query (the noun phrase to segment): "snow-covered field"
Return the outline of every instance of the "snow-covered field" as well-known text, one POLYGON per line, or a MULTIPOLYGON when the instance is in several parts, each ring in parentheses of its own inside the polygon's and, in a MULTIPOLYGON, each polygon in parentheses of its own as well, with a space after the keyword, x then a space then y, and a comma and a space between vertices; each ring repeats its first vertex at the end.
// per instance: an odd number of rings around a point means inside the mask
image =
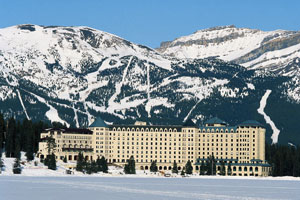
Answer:
POLYGON ((70 199, 74 200, 99 199, 103 200, 106 199, 112 200, 117 199, 143 200, 150 199, 208 199, 223 199, 249 200, 256 199, 299 199, 300 193, 300 181, 286 180, 244 179, 205 178, 140 178, 136 177, 132 178, 128 177, 77 177, 73 176, 67 177, 40 177, 18 176, 0 176, 0 200, 63 200, 70 199))
POLYGON ((14 175, 11 169, 15 158, 7 158, 3 155, 4 166, 0 175, 0 200, 68 200, 109 199, 107 200, 123 199, 138 200, 155 199, 210 199, 214 200, 219 199, 225 200, 230 199, 241 200, 264 199, 299 199, 300 193, 300 178, 288 177, 243 177, 199 176, 197 173, 189 177, 183 177, 173 174, 172 177, 165 177, 158 173, 155 174, 138 170, 136 175, 123 175, 123 169, 110 166, 108 174, 99 173, 90 175, 83 174, 75 171, 72 175, 65 175, 66 164, 62 162, 57 162, 58 167, 56 171, 50 170, 36 159, 36 164, 33 162, 26 162, 26 158, 24 152, 22 152, 22 175, 14 175))

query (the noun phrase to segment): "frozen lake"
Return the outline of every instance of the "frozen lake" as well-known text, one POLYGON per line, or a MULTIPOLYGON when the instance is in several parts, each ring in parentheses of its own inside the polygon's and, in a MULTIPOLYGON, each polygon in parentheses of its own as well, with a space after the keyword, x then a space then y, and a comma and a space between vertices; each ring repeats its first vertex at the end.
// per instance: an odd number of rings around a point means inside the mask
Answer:
POLYGON ((241 200, 264 199, 300 199, 300 181, 294 180, 279 180, 249 179, 201 178, 157 178, 105 177, 39 177, 17 176, 0 176, 0 200, 77 200, 102 199, 114 200, 125 199, 135 200, 176 199, 210 199, 214 200, 216 199, 225 200, 230 199, 241 200))

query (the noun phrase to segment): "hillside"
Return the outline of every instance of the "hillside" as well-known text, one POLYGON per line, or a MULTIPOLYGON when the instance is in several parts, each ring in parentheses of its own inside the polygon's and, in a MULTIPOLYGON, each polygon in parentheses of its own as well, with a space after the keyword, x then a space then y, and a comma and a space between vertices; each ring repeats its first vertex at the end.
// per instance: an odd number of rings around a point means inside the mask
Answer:
POLYGON ((6 118, 14 115, 18 119, 28 118, 33 120, 58 121, 73 127, 87 127, 96 116, 100 115, 108 123, 133 123, 136 119, 148 121, 153 124, 182 124, 186 119, 191 118, 199 125, 205 120, 215 115, 231 124, 237 124, 249 119, 255 119, 266 125, 268 142, 271 142, 272 129, 265 121, 263 115, 259 114, 257 110, 260 106, 260 102, 267 90, 271 90, 266 103, 265 112, 272 120, 280 131, 279 142, 285 143, 289 141, 300 144, 300 136, 295 128, 298 124, 297 119, 300 113, 298 79, 298 59, 283 68, 288 71, 294 71, 287 77, 273 70, 263 69, 250 69, 234 63, 214 58, 199 59, 183 58, 177 58, 162 54, 150 48, 133 43, 114 35, 87 27, 63 27, 30 25, 26 24, 0 29, 0 110, 6 118))
POLYGON ((180 37, 172 41, 162 42, 160 48, 156 49, 161 53, 179 58, 199 58, 216 57, 223 60, 234 62, 250 69, 266 68, 270 71, 276 71, 284 75, 289 75, 291 71, 286 69, 286 66, 293 62, 296 59, 300 57, 300 31, 294 31, 279 30, 271 31, 263 31, 255 29, 243 28, 238 28, 232 25, 211 28, 197 31, 190 35, 180 37))

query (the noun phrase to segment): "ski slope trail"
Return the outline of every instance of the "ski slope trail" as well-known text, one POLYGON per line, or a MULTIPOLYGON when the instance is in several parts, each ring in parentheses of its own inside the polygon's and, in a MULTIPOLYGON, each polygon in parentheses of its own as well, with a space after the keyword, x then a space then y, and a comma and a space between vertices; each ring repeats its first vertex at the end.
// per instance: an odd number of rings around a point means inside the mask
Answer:
POLYGON ((265 106, 266 108, 267 100, 272 91, 271 90, 267 90, 263 96, 260 102, 260 106, 257 110, 259 114, 263 115, 266 122, 266 123, 270 125, 273 131, 273 133, 271 137, 273 145, 274 144, 278 143, 278 138, 280 131, 276 126, 275 124, 268 115, 264 112, 264 110, 265 106))
POLYGON ((126 67, 125 68, 123 73, 121 82, 116 84, 115 89, 116 87, 116 92, 113 94, 109 100, 108 104, 109 104, 108 108, 107 110, 112 113, 114 112, 115 108, 118 108, 119 107, 119 103, 115 102, 115 100, 120 93, 121 93, 121 89, 125 81, 125 80, 128 70, 129 67, 133 58, 133 56, 131 56, 128 62, 126 67))
POLYGON ((30 116, 29 118, 27 111, 25 107, 20 93, 18 89, 17 91, 19 100, 21 104, 27 119, 30 120, 30 116))

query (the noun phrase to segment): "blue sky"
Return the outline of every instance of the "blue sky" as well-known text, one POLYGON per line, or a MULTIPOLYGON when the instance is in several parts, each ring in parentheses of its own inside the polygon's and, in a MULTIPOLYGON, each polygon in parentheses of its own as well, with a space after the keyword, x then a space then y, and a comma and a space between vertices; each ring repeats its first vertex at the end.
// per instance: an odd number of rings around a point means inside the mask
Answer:
POLYGON ((42 25, 55 25, 74 26, 81 25, 88 26, 118 35, 130 41, 152 47, 158 47, 160 42, 174 39, 181 36, 191 34, 197 30, 216 26, 233 24, 239 27, 243 27, 254 28, 268 31, 277 29, 296 30, 300 30, 300 1, 296 0, 180 0, 94 0, 53 0, 49 1, 37 0, 0 0, 0 28, 27 23, 42 25))

